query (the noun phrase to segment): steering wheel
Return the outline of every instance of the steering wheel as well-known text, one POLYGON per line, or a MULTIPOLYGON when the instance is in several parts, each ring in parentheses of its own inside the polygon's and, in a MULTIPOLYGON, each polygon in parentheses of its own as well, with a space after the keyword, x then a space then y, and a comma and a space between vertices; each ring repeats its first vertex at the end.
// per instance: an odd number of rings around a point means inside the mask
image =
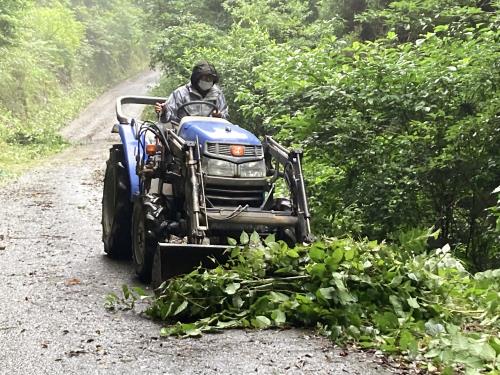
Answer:
MULTIPOLYGON (((211 107, 210 112, 203 116, 209 116, 215 110, 217 110, 217 106, 214 103, 206 101, 191 101, 186 103, 185 103, 178 107, 177 112, 178 114, 182 109, 186 112, 188 116, 192 116, 192 114, 188 111, 187 107, 191 105, 207 105, 211 107)), ((202 114, 197 115, 202 117, 202 114)))

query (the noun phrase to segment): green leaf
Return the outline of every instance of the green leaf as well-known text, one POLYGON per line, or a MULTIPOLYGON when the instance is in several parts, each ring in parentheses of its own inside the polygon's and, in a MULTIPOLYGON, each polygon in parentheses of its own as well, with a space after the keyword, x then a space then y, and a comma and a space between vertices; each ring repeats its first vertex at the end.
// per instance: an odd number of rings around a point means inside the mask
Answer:
POLYGON ((325 264, 326 264, 332 269, 336 269, 343 257, 343 250, 339 248, 337 248, 331 255, 326 257, 325 260, 325 264))
POLYGON ((416 298, 409 297, 411 298, 407 298, 407 301, 410 307, 418 309, 419 308, 421 307, 416 299, 416 298))
POLYGON ((323 263, 317 263, 313 265, 309 270, 310 275, 315 276, 319 278, 323 278, 326 271, 326 265, 323 263))
POLYGON ((339 290, 337 293, 339 300, 342 305, 346 305, 357 301, 357 299, 351 294, 345 290, 339 290))
POLYGON ((173 328, 171 327, 162 327, 160 330, 160 335, 163 337, 169 336, 173 334, 173 328))
POLYGON ((285 294, 281 292, 279 292, 271 291, 270 293, 269 300, 272 302, 276 303, 285 302, 289 301, 290 298, 285 294))
POLYGON ((240 283, 232 283, 227 285, 224 291, 226 294, 231 295, 235 294, 236 292, 240 287, 240 283))
POLYGON ((276 242, 275 235, 273 234, 268 235, 265 239, 264 242, 264 243, 269 246, 271 243, 275 243, 276 242))
POLYGON ((388 311, 381 313, 377 313, 373 316, 373 320, 376 324, 379 329, 383 332, 391 331, 399 327, 399 322, 397 317, 394 313, 388 311))
POLYGON ((387 34, 386 38, 390 40, 396 39, 397 38, 397 34, 393 31, 389 31, 387 34))
POLYGON ((359 337, 361 333, 358 327, 354 326, 355 325, 351 325, 347 328, 347 332, 353 337, 357 338, 359 337))
POLYGON ((496 357, 496 353, 494 349, 487 343, 486 342, 482 342, 480 343, 471 343, 470 348, 470 353, 475 356, 485 361, 491 362, 495 361, 496 357))
POLYGON ((449 27, 449 25, 438 25, 434 28, 434 32, 438 32, 447 31, 449 27))
POLYGON ((394 287, 399 286, 403 280, 403 277, 400 275, 396 275, 391 281, 389 285, 389 286, 394 287))
POLYGON ((441 354, 442 350, 437 348, 434 348, 432 349, 426 353, 424 355, 425 358, 433 358, 437 357, 441 354))
POLYGON ((489 344, 495 351, 497 355, 500 355, 500 338, 495 337, 491 337, 490 341, 489 339, 489 344))
POLYGON ((323 299, 328 300, 332 299, 335 293, 335 289, 332 287, 329 287, 325 288, 320 288, 318 291, 319 294, 323 299))
POLYGON ((252 319, 252 326, 254 326, 256 328, 263 329, 268 328, 271 324, 271 323, 270 319, 265 316, 261 315, 259 315, 254 318, 256 319, 252 319))
POLYGON ((464 336, 460 334, 455 334, 452 340, 452 346, 454 351, 468 351, 469 349, 469 343, 468 339, 464 336))
POLYGON ((253 244, 259 244, 261 243, 259 234, 255 231, 251 234, 250 238, 250 242, 253 244))
POLYGON ((233 296, 232 301, 233 306, 239 309, 244 305, 244 302, 240 295, 237 294, 233 296))
POLYGON ((249 238, 248 234, 244 231, 243 231, 240 237, 240 243, 244 245, 248 244, 249 242, 249 238))
POLYGON ((346 288, 343 280, 343 276, 341 273, 337 272, 333 272, 331 273, 333 281, 333 282, 337 289, 340 290, 346 290, 346 288))
POLYGON ((405 313, 401 302, 397 295, 391 295, 390 297, 389 295, 389 300, 391 303, 394 309, 394 310, 399 317, 405 317, 406 315, 405 313))
POLYGON ((122 290, 124 298, 125 299, 129 299, 131 297, 131 293, 127 285, 125 284, 122 285, 122 290))
POLYGON ((411 333, 411 332, 407 330, 403 330, 400 335, 400 346, 401 350, 408 350, 412 355, 416 355, 418 352, 418 344, 415 338, 411 333))
POLYGON ((188 305, 188 303, 185 299, 177 308, 174 313, 173 316, 175 316, 179 314, 183 311, 185 310, 188 305))
POLYGON ((336 248, 331 257, 332 262, 336 264, 340 263, 343 257, 344 253, 342 249, 338 248, 336 248))
POLYGON ((239 246, 234 247, 231 251, 231 258, 236 258, 241 254, 241 250, 239 246))
POLYGON ((233 238, 229 237, 227 239, 229 245, 234 246, 238 245, 237 244, 237 241, 233 238))
POLYGON ((239 321, 237 320, 231 320, 229 321, 218 321, 216 325, 217 328, 223 329, 237 327, 239 326, 239 321))
POLYGON ((182 324, 182 331, 184 332, 185 336, 193 337, 197 337, 201 336, 202 332, 195 324, 182 324))
POLYGON ((275 322, 278 325, 282 324, 286 322, 286 316, 284 312, 278 309, 279 310, 273 310, 271 317, 275 322))
POLYGON ((133 287, 132 290, 137 294, 142 297, 149 297, 149 296, 146 292, 145 290, 140 287, 133 287))
POLYGON ((299 258, 300 256, 296 250, 292 249, 288 250, 286 254, 291 258, 299 258))
POLYGON ((479 358, 473 355, 468 354, 467 358, 466 356, 463 361, 461 361, 468 369, 467 374, 479 374, 479 372, 475 371, 476 372, 471 372, 471 370, 478 370, 483 368, 483 361, 479 358))
POLYGON ((355 250, 353 249, 346 249, 344 253, 344 257, 346 261, 349 261, 353 259, 355 255, 355 250))
POLYGON ((407 277, 408 276, 411 279, 417 282, 419 281, 418 277, 413 273, 408 273, 407 277))
POLYGON ((317 247, 313 247, 315 246, 311 247, 309 251, 309 255, 312 260, 316 262, 320 262, 324 259, 325 255, 325 251, 317 247))

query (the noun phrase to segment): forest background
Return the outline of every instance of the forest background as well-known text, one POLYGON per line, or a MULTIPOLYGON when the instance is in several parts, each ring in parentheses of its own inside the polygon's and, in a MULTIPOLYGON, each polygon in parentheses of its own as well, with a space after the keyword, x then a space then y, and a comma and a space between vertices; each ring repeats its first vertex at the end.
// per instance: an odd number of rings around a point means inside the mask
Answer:
POLYGON ((194 0, 189 2, 176 0, 3 0, 0 6, 0 176, 5 179, 17 173, 34 158, 56 152, 66 145, 57 132, 105 87, 149 66, 161 68, 165 75, 155 93, 163 97, 188 80, 193 64, 204 58, 214 63, 222 77, 221 84, 229 102, 232 121, 261 135, 271 134, 286 145, 304 148, 304 167, 317 242, 310 248, 289 249, 269 239, 259 245, 259 237, 242 235, 240 243, 259 250, 235 255, 233 268, 176 279, 153 304, 149 314, 161 319, 199 320, 196 324, 176 326, 164 333, 191 334, 200 330, 232 326, 269 327, 290 324, 317 325, 328 335, 427 362, 428 370, 451 373, 458 371, 499 373, 500 369, 499 307, 500 257, 500 67, 499 0, 342 0, 194 0), (281 291, 260 288, 259 281, 277 280, 281 291), (253 282, 257 289, 239 287, 253 282))
POLYGON ((149 61, 144 29, 144 12, 133 3, 123 0, 73 0, 69 1, 1 0, 0 7, 0 178, 4 180, 24 170, 42 157, 61 150, 66 144, 58 134, 58 130, 74 118, 87 104, 101 93, 106 87, 147 68, 149 61))
POLYGON ((425 234, 429 228, 440 233, 430 246, 451 245, 455 254, 474 271, 500 266, 497 193, 492 193, 500 183, 500 69, 498 1, 420 1, 357 0, 335 1, 295 0, 291 1, 245 0, 219 1, 144 1, 140 3, 150 16, 148 24, 155 33, 161 32, 152 50, 152 64, 159 64, 166 73, 159 93, 166 94, 188 79, 192 65, 199 59, 208 59, 214 63, 222 75, 222 84, 230 105, 232 121, 261 134, 273 134, 281 141, 304 148, 306 172, 315 233, 338 236, 348 233, 355 238, 386 239, 400 243, 425 234))

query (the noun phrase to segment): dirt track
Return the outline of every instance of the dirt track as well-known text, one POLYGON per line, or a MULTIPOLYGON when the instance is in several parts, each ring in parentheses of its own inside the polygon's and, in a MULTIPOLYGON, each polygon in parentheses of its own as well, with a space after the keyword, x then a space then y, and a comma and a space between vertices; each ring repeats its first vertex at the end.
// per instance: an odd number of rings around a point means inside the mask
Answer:
MULTIPOLYGON (((130 263, 112 261, 105 256, 102 249, 100 224, 102 179, 109 146, 118 139, 109 132, 114 120, 114 103, 117 96, 128 94, 144 94, 157 78, 157 73, 149 72, 121 84, 103 95, 86 109, 80 117, 62 131, 75 145, 0 190, 0 374, 219 374, 384 374, 388 371, 379 366, 375 357, 336 349, 331 342, 306 330, 262 331, 233 330, 217 335, 208 335, 198 339, 158 338, 160 325, 131 312, 110 313, 103 308, 104 298, 111 291, 118 291, 122 284, 137 284, 130 263)), ((127 113, 138 113, 136 108, 130 108, 127 113)))

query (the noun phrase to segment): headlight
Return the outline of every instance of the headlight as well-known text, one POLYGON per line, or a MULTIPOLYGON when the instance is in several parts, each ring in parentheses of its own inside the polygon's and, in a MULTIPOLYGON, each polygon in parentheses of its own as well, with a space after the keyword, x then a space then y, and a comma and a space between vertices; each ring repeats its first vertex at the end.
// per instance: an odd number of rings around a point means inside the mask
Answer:
POLYGON ((203 168, 208 175, 221 176, 230 177, 234 177, 236 174, 236 164, 227 161, 216 159, 208 158, 204 157, 202 161, 203 168))
POLYGON ((240 177, 251 177, 249 178, 265 177, 266 175, 266 171, 265 164, 264 160, 259 160, 259 161, 244 163, 239 165, 239 172, 240 177))

